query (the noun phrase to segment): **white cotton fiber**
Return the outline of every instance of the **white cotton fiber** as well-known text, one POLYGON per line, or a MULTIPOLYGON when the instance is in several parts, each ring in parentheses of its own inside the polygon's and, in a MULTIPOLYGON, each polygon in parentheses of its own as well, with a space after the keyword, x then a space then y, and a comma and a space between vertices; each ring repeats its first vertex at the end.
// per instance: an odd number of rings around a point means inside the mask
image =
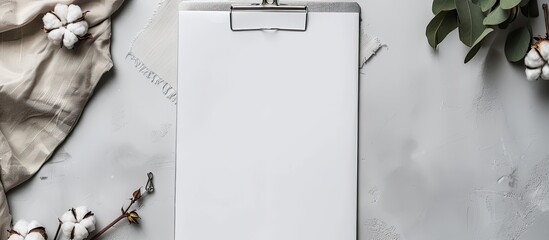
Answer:
POLYGON ((80 224, 76 224, 74 230, 74 240, 82 240, 86 238, 89 234, 88 230, 80 224))
POLYGON ((95 230, 95 218, 94 216, 90 216, 92 217, 84 218, 84 219, 80 221, 80 224, 88 230, 88 232, 91 232, 95 230))
POLYGON ((64 213, 59 220, 64 223, 66 223, 70 222, 74 223, 76 222, 76 218, 75 218, 73 213, 71 212, 73 211, 68 211, 64 213))
POLYGON ((63 40, 63 44, 67 49, 71 49, 73 48, 75 43, 78 42, 78 38, 75 34, 70 31, 66 29, 64 35, 63 40))
POLYGON ((55 29, 49 32, 48 34, 48 38, 56 45, 60 45, 64 34, 66 29, 64 27, 60 27, 62 28, 55 29))
POLYGON ((68 6, 65 4, 57 3, 54 9, 55 14, 60 18, 61 18, 62 22, 65 23, 67 22, 67 19, 66 19, 68 12, 68 6))
POLYGON ((89 212, 86 206, 80 206, 75 209, 76 214, 77 218, 76 216, 77 223, 78 222, 82 221, 86 214, 89 212))
POLYGON ((71 23, 82 17, 83 15, 81 8, 79 6, 71 4, 72 5, 68 6, 68 11, 66 17, 68 22, 71 23))
POLYGON ((544 80, 549 80, 549 65, 547 64, 545 64, 542 69, 541 74, 541 76, 540 77, 544 80))
POLYGON ((24 239, 25 240, 46 240, 40 233, 36 232, 31 232, 33 233, 29 233, 24 239))
POLYGON ((542 58, 546 60, 548 60, 549 58, 549 41, 543 41, 539 44, 539 48, 538 48, 542 58))
POLYGON ((83 36, 87 34, 88 26, 87 22, 83 21, 78 21, 80 22, 72 23, 67 25, 67 29, 72 32, 76 35, 79 36, 83 36))
POLYGON ((57 28, 62 27, 63 25, 59 19, 51 13, 46 13, 43 18, 44 28, 48 30, 54 29, 57 28))
POLYGON ((25 238, 23 236, 15 234, 13 234, 7 239, 10 240, 25 240, 25 238))
POLYGON ((37 228, 42 227, 42 225, 38 222, 34 220, 32 221, 28 224, 28 229, 27 231, 29 232, 34 229, 37 228))
POLYGON ((70 236, 72 231, 75 226, 75 223, 73 222, 63 222, 61 229, 63 234, 66 238, 70 239, 70 236))
POLYGON ((538 68, 545 64, 545 61, 535 49, 530 49, 524 60, 525 61, 525 65, 530 68, 538 68))
POLYGON ((14 225, 13 230, 15 231, 24 237, 25 236, 26 236, 28 229, 28 222, 24 220, 20 220, 14 225))
POLYGON ((540 77, 541 73, 541 68, 532 69, 526 68, 525 71, 527 78, 527 80, 531 81, 535 81, 540 77))

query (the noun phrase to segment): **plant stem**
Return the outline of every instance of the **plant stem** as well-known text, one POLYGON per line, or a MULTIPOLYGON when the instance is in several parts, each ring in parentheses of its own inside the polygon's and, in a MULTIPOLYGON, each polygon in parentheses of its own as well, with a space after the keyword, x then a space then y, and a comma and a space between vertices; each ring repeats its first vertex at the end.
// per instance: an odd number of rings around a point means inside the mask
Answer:
MULTIPOLYGON (((134 191, 130 200, 130 203, 124 211, 123 206, 121 210, 122 212, 123 213, 108 225, 95 234, 94 236, 90 238, 90 240, 94 240, 98 238, 107 231, 120 221, 125 218, 128 218, 132 224, 132 220, 130 218, 130 213, 127 213, 134 204, 136 202, 144 196, 141 193, 141 188, 137 189, 139 190, 134 191)), ((148 181, 146 186, 151 186, 151 191, 147 190, 147 192, 151 192, 155 190, 152 184, 152 173, 148 173, 147 175, 149 180, 148 181)), ((56 240, 57 236, 57 234, 56 233, 56 237, 53 239, 56 240)), ((59 228, 61 227, 61 225, 60 224, 59 228)), ((136 217, 139 218, 139 216, 136 217)), ((61 220, 60 223, 61 224, 61 220)), ((59 229, 58 230, 59 233, 59 229)))
MULTIPOLYGON (((131 207, 136 201, 136 200, 132 198, 130 203, 129 205, 124 211, 121 215, 108 225, 102 229, 91 238, 90 240, 94 240, 98 238, 108 230, 121 220, 127 217, 128 216, 128 212, 131 207)), ((56 240, 55 238, 54 240, 56 240)))
POLYGON ((61 220, 57 219, 59 220, 59 224, 54 238, 53 239, 53 240, 57 240, 59 234, 62 224, 61 220))
POLYGON ((137 201, 135 199, 134 201, 133 197, 129 205, 124 212, 126 215, 132 205, 137 201))
POLYGON ((124 213, 122 214, 112 222, 93 236, 90 240, 94 240, 98 238, 104 233, 112 227, 121 220, 125 218, 127 215, 127 213, 124 213))
POLYGON ((547 3, 543 3, 545 4, 541 5, 543 8, 543 14, 545 18, 545 38, 549 38, 549 14, 547 8, 547 3))

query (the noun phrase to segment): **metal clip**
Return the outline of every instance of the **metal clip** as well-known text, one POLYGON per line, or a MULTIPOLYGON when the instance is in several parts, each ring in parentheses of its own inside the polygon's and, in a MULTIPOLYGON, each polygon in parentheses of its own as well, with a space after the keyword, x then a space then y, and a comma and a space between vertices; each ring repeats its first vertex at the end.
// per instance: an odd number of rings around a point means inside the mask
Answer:
POLYGON ((262 0, 261 6, 262 5, 272 5, 279 6, 279 4, 278 0, 274 0, 271 2, 270 2, 267 0, 262 0))
POLYGON ((145 190, 149 193, 153 193, 155 189, 154 186, 153 182, 153 178, 154 176, 152 172, 149 172, 147 175, 148 179, 147 183, 145 187, 145 190))
POLYGON ((269 30, 292 31, 306 31, 308 23, 308 7, 304 5, 302 6, 297 6, 284 4, 280 4, 278 0, 262 0, 262 4, 240 5, 232 5, 230 11, 230 27, 232 31, 252 31, 269 30))

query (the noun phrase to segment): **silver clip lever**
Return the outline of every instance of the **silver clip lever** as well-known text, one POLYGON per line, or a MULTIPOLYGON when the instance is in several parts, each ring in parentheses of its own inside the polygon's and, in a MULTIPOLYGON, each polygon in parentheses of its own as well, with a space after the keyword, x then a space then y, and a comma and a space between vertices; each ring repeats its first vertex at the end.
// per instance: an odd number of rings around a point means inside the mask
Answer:
POLYGON ((307 31, 308 15, 308 10, 307 6, 300 6, 280 4, 278 0, 272 0, 272 3, 267 0, 262 0, 262 4, 240 5, 232 5, 230 13, 230 26, 232 31, 247 31, 270 30, 293 31, 307 31))

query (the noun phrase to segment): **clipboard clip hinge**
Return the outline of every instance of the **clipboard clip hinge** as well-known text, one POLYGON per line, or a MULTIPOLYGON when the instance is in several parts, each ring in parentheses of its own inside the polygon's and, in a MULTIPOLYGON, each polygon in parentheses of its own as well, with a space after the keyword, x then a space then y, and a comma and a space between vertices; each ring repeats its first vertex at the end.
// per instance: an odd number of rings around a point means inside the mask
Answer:
POLYGON ((308 6, 298 6, 294 5, 280 4, 278 0, 262 0, 262 4, 240 5, 231 5, 230 14, 230 27, 232 31, 299 31, 303 32, 307 30, 308 20, 308 6))
POLYGON ((267 0, 262 0, 262 1, 261 5, 265 6, 266 5, 272 5, 279 6, 279 4, 278 0, 272 0, 272 2, 270 2, 267 0))

